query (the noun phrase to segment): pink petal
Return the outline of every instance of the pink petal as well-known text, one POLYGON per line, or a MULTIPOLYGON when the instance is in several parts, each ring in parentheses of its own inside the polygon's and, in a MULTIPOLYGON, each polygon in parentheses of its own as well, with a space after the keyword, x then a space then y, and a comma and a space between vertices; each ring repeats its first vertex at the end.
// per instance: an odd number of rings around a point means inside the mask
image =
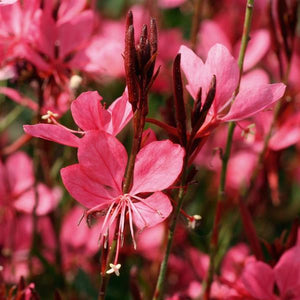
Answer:
POLYGON ((224 121, 236 121, 244 119, 252 116, 266 108, 278 100, 282 97, 285 91, 286 86, 282 83, 278 83, 274 84, 268 84, 258 85, 250 87, 246 87, 240 91, 231 107, 230 111, 225 117, 221 118, 224 121))
POLYGON ((38 37, 36 40, 37 47, 39 51, 47 55, 52 61, 55 57, 55 46, 57 39, 58 35, 56 25, 54 20, 52 16, 44 11, 39 17, 39 28, 38 37))
POLYGON ((7 176, 5 167, 1 160, 0 161, 0 205, 2 204, 2 200, 3 202, 5 198, 6 199, 8 192, 8 188, 9 188, 6 183, 6 176, 7 176))
POLYGON ((38 124, 34 125, 24 125, 23 127, 25 132, 30 135, 59 143, 65 145, 73 147, 78 147, 78 146, 80 139, 69 131, 60 126, 49 124, 38 124))
POLYGON ((110 116, 101 103, 102 97, 95 90, 94 92, 87 92, 81 93, 77 99, 72 102, 71 107, 72 114, 75 121, 78 126, 84 130, 104 130, 105 127, 110 120, 110 116))
POLYGON ((23 152, 17 152, 10 156, 9 156, 6 162, 7 177, 6 179, 9 184, 12 195, 17 195, 25 191, 33 185, 34 181, 33 163, 31 159, 23 152))
POLYGON ((122 96, 115 100, 110 106, 107 111, 111 114, 111 121, 110 121, 108 129, 106 131, 114 136, 118 134, 131 119, 133 115, 132 108, 132 107, 128 100, 128 95, 127 91, 125 91, 122 96))
POLYGON ((242 76, 240 87, 240 90, 242 90, 248 86, 254 86, 258 84, 269 84, 270 80, 269 81, 269 76, 266 71, 265 71, 261 69, 255 69, 251 71, 242 76))
POLYGON ((288 147, 296 143, 300 140, 300 115, 299 113, 294 115, 289 117, 289 118, 275 133, 270 140, 269 145, 269 147, 273 150, 277 151, 288 147))
POLYGON ((246 289, 250 294, 250 295, 256 299, 263 300, 268 300, 277 299, 273 296, 273 292, 274 284, 275 280, 273 271, 270 266, 262 262, 256 261, 258 262, 248 263, 246 266, 242 275, 241 279, 246 289))
POLYGON ((240 276, 243 269, 242 269, 244 265, 246 260, 249 256, 250 253, 249 248, 246 244, 240 243, 231 248, 227 253, 224 258, 222 264, 221 271, 222 277, 231 282, 235 282, 240 276))
POLYGON ((180 145, 174 144, 168 140, 163 141, 158 141, 150 143, 140 150, 137 156, 135 165, 133 181, 133 186, 130 194, 134 195, 143 192, 153 192, 162 190, 167 188, 176 180, 180 173, 183 165, 184 150, 180 145))
MULTIPOLYGON (((1 7, 1 12, 0 10, 1 18, 2 22, 1 27, 3 26, 4 32, 5 34, 7 32, 9 36, 9 34, 18 36, 21 34, 22 26, 21 27, 22 21, 21 23, 22 17, 22 13, 21 8, 19 3, 14 4, 16 5, 10 5, 5 7, 1 7)), ((2 31, 1 34, 3 34, 2 31)))
POLYGON ((85 8, 86 4, 86 0, 67 0, 69 1, 64 0, 66 1, 61 1, 61 3, 58 10, 58 20, 59 24, 69 21, 77 15, 85 8))
MULTIPOLYGON (((45 215, 54 210, 57 205, 59 200, 61 196, 61 192, 59 188, 50 189, 45 185, 40 183, 37 187, 38 199, 38 204, 37 208, 36 213, 39 216, 45 215)), ((35 205, 35 191, 32 187, 31 189, 23 193, 14 203, 14 207, 19 211, 27 213, 32 213, 35 205)))
POLYGON ((83 12, 79 15, 75 17, 70 21, 66 23, 59 25, 58 30, 58 36, 60 43, 60 52, 59 54, 60 58, 63 58, 71 52, 75 50, 84 45, 90 38, 93 29, 94 21, 94 15, 91 9, 83 12))
POLYGON ((283 299, 288 299, 287 295, 290 295, 290 299, 300 299, 298 298, 291 297, 291 295, 298 296, 299 298, 300 288, 300 246, 295 246, 284 253, 281 257, 279 261, 276 265, 274 269, 275 274, 276 282, 280 291, 281 297, 283 299))
POLYGON ((147 198, 142 202, 140 201, 134 204, 134 205, 139 213, 138 213, 133 210, 133 220, 136 226, 141 230, 147 228, 152 227, 162 222, 169 216, 172 211, 172 207, 171 203, 169 199, 166 195, 161 192, 156 192, 147 198))
POLYGON ((17 2, 19 0, 3 0, 0 2, 0 6, 4 6, 13 4, 17 2))
POLYGON ((219 43, 223 45, 230 51, 231 51, 231 44, 228 38, 225 33, 217 22, 210 20, 204 20, 201 24, 201 28, 199 34, 199 39, 200 41, 197 53, 199 53, 201 57, 206 58, 209 51, 216 43, 219 43))
POLYGON ((90 131, 81 139, 78 151, 78 158, 80 165, 89 170, 90 178, 94 178, 99 182, 112 188, 120 194, 122 194, 122 183, 127 161, 127 154, 123 145, 113 136, 102 131, 90 131))
POLYGON ((269 31, 265 29, 261 29, 256 31, 251 34, 251 38, 247 47, 247 49, 244 62, 244 71, 246 71, 255 66, 266 54, 269 49, 271 41, 271 39, 269 31))
POLYGON ((187 0, 159 0, 158 3, 160 7, 165 8, 171 8, 179 6, 187 0))
POLYGON ((73 198, 86 207, 91 208, 100 204, 110 203, 111 200, 117 195, 115 191, 111 188, 102 184, 97 177, 93 177, 90 173, 89 170, 83 167, 79 164, 75 164, 62 169, 61 170, 61 174, 63 182, 66 188, 69 192, 73 198))
POLYGON ((90 228, 84 224, 77 225, 79 221, 82 217, 84 213, 83 207, 76 206, 70 210, 64 218, 61 231, 60 238, 63 250, 67 252, 66 255, 70 255, 74 256, 74 251, 78 251, 78 254, 82 255, 82 253, 88 256, 93 256, 99 249, 98 241, 99 235, 99 230, 98 226, 94 226, 90 228), (73 253, 69 252, 73 251, 73 253))
POLYGON ((217 76, 216 77, 216 94, 215 99, 213 104, 214 108, 215 114, 223 109, 224 105, 232 98, 233 93, 237 86, 239 77, 239 69, 236 61, 232 55, 231 55, 226 47, 220 44, 216 44, 209 51, 207 59, 205 63, 205 70, 202 76, 206 76, 205 83, 202 87, 202 94, 205 98, 208 92, 209 86, 213 75, 217 76))
POLYGON ((155 141, 157 141, 156 135, 154 131, 150 128, 149 128, 144 131, 143 132, 142 138, 141 147, 142 148, 151 143, 155 141))
POLYGON ((202 86, 203 80, 202 78, 203 74, 203 66, 204 66, 202 61, 192 50, 187 47, 182 45, 179 50, 179 53, 181 53, 181 67, 184 73, 188 83, 186 87, 189 92, 194 99, 196 99, 200 88, 202 86))

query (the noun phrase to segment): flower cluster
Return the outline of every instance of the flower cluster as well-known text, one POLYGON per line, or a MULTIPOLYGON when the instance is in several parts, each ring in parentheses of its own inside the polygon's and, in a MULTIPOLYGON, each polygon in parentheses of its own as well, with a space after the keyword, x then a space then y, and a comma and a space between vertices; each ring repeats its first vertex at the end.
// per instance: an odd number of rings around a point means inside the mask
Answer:
POLYGON ((53 291, 55 299, 158 299, 221 299, 276 300, 298 299, 300 292, 300 241, 298 192, 300 187, 299 42, 298 23, 299 0, 258 1, 190 1, 178 0, 138 1, 124 14, 129 4, 125 1, 49 0, 2 0, 0 6, 0 211, 0 299, 47 299, 53 291))

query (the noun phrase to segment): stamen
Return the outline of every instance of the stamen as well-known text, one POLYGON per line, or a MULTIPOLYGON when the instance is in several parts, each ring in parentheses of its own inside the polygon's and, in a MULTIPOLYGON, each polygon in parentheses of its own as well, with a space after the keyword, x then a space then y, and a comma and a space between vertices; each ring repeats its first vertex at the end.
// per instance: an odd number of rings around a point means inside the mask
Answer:
POLYGON ((133 226, 132 213, 130 207, 128 209, 129 217, 129 221, 130 231, 132 239, 133 244, 134 246, 135 251, 136 249, 136 243, 134 233, 133 226))
POLYGON ((110 274, 115 273, 118 277, 120 274, 120 272, 119 271, 121 267, 121 264, 114 264, 110 263, 110 265, 109 263, 110 269, 105 272, 108 274, 110 274))
POLYGON ((158 215, 159 213, 159 216, 163 218, 164 217, 162 213, 158 210, 150 206, 145 200, 146 199, 141 198, 137 196, 130 196, 133 198, 140 201, 144 204, 149 208, 156 212, 158 215))
POLYGON ((202 218, 200 215, 195 215, 189 218, 189 220, 188 227, 192 229, 195 229, 197 224, 202 218))
POLYGON ((56 113, 51 112, 53 111, 48 110, 46 114, 40 117, 44 120, 47 120, 48 123, 51 123, 53 118, 55 121, 55 117, 56 119, 59 115, 56 113))

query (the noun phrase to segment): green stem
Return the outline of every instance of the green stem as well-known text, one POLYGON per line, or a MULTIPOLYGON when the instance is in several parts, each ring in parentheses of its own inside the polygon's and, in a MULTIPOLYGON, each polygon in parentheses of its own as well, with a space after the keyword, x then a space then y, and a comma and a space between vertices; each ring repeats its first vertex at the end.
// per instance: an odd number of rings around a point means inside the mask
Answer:
MULTIPOLYGON (((203 287, 204 295, 203 300, 210 300, 210 290, 214 275, 215 271, 215 262, 217 251, 218 243, 219 227, 221 220, 221 204, 225 198, 225 191, 227 168, 230 155, 233 137, 235 126, 235 122, 230 122, 228 128, 228 132, 226 146, 225 151, 222 158, 222 166, 220 182, 218 191, 218 195, 216 211, 215 215, 212 235, 210 243, 210 263, 208 271, 206 280, 203 287)), ((243 65, 248 42, 249 40, 249 35, 251 24, 253 9, 254 0, 248 0, 247 3, 246 8, 244 25, 240 51, 239 53, 238 64, 240 71, 238 84, 234 94, 233 101, 239 92, 240 83, 243 71, 243 65)))
POLYGON ((194 52, 196 50, 197 42, 197 38, 200 24, 201 18, 200 19, 201 14, 201 10, 203 2, 203 0, 195 0, 194 5, 194 13, 192 22, 191 39, 190 37, 191 48, 194 52))
POLYGON ((24 109, 25 108, 19 105, 18 105, 11 111, 7 114, 3 120, 1 120, 0 125, 0 132, 2 132, 13 122, 17 119, 19 115, 23 112, 24 109))
POLYGON ((185 156, 183 167, 183 172, 182 174, 180 188, 177 195, 177 204, 175 210, 169 229, 168 234, 167 245, 164 257, 161 264, 158 278, 155 291, 153 298, 153 300, 161 300, 163 296, 163 292, 166 274, 168 261, 171 250, 174 237, 174 234, 176 226, 180 212, 183 202, 185 191, 184 185, 185 185, 186 176, 186 172, 188 161, 188 155, 185 156))

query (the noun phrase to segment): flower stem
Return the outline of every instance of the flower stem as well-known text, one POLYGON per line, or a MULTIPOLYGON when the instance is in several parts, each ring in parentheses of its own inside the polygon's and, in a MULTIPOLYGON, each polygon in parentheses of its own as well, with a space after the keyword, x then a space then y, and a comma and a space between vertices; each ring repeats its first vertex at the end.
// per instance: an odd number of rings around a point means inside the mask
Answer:
POLYGON ((163 292, 166 274, 168 261, 174 237, 174 234, 176 226, 180 212, 183 202, 185 192, 185 188, 186 172, 188 161, 188 155, 186 155, 184 161, 183 168, 183 172, 181 177, 181 181, 180 188, 177 195, 177 203, 175 211, 169 228, 168 235, 166 251, 160 267, 160 270, 156 286, 153 298, 153 300, 161 300, 163 296, 163 292))
POLYGON ((191 36, 190 40, 191 48, 194 52, 196 50, 197 42, 197 38, 200 24, 201 18, 201 12, 203 4, 203 0, 195 0, 194 3, 194 11, 192 23, 191 36))
MULTIPOLYGON (((217 204, 215 216, 214 221, 213 230, 210 243, 210 262, 206 280, 203 289, 204 295, 203 300, 210 300, 210 291, 213 278, 215 271, 215 262, 217 251, 218 243, 219 227, 221 220, 222 214, 221 207, 223 202, 225 198, 225 189, 227 169, 229 159, 230 155, 233 137, 235 126, 235 122, 230 122, 228 128, 228 132, 226 146, 225 151, 222 158, 222 165, 220 182, 218 192, 217 204)), ((248 42, 249 40, 249 35, 251 24, 253 9, 254 0, 248 0, 246 6, 245 18, 241 43, 241 47, 239 53, 238 64, 240 71, 238 84, 236 89, 234 93, 233 102, 239 91, 240 84, 243 71, 243 65, 248 42)))

